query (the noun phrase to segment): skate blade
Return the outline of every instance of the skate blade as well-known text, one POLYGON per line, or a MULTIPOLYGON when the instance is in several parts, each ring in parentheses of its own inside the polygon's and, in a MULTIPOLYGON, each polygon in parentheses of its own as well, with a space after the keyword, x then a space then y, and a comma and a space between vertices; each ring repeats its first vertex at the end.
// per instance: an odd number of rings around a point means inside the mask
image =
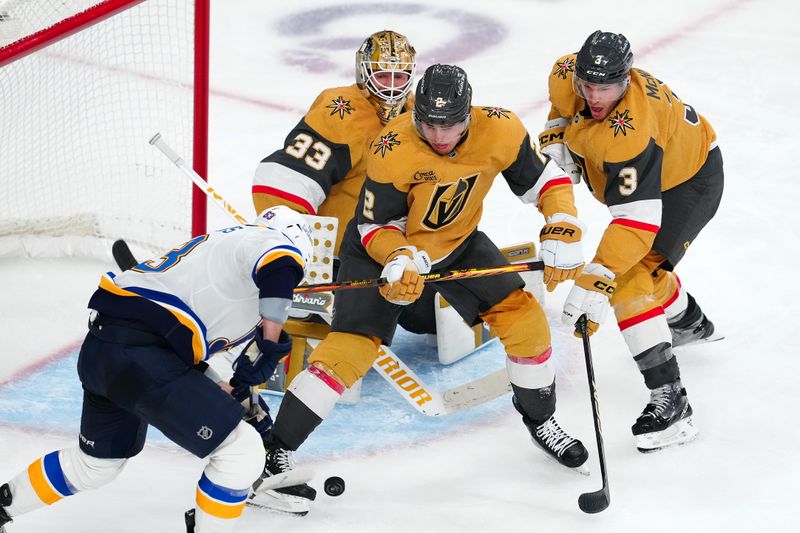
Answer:
POLYGON ((309 468, 300 467, 275 475, 261 479, 261 483, 258 486, 257 490, 267 490, 292 486, 299 485, 307 483, 313 479, 313 470, 309 468))
POLYGON ((679 350, 683 348, 693 347, 715 342, 720 341, 725 339, 725 335, 719 335, 715 333, 709 337, 702 339, 697 339, 690 342, 673 346, 673 349, 677 349, 679 350))
POLYGON ((698 438, 699 432, 694 426, 691 417, 688 417, 679 421, 662 431, 649 433, 636 436, 636 445, 638 450, 643 453, 650 453, 674 446, 684 445, 698 438))
POLYGON ((271 490, 265 490, 251 495, 245 503, 249 507, 278 512, 298 516, 305 516, 310 511, 311 505, 311 500, 297 496, 281 494, 271 490))

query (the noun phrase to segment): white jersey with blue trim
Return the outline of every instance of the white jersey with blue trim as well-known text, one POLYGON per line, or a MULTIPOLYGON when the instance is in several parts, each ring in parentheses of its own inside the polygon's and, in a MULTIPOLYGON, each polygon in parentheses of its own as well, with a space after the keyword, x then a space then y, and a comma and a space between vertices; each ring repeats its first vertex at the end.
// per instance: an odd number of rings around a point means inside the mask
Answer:
MULTIPOLYGON (((304 264, 301 253, 282 232, 262 226, 248 225, 227 228, 197 237, 157 258, 145 261, 118 275, 109 273, 101 279, 100 288, 115 295, 133 297, 115 300, 133 304, 142 297, 160 306, 178 321, 173 326, 182 326, 191 331, 191 346, 194 362, 204 360, 212 353, 229 348, 250 338, 259 320, 259 290, 257 276, 258 270, 283 257, 289 257, 302 268, 304 264)), ((132 305, 121 316, 131 316, 132 305)), ((124 303, 115 305, 120 308, 124 303)))

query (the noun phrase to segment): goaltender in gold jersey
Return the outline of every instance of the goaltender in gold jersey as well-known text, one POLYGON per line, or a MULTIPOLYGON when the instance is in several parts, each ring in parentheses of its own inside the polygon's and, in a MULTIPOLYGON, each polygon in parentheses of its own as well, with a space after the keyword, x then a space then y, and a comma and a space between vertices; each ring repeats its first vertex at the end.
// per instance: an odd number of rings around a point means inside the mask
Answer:
MULTIPOLYGON (((389 29, 371 34, 356 52, 356 84, 325 89, 318 95, 306 114, 287 136, 283 148, 276 150, 259 164, 253 180, 252 195, 257 214, 274 205, 285 205, 305 214, 336 217, 343 229, 353 215, 366 172, 366 157, 369 143, 388 121, 406 111, 410 111, 413 100, 409 96, 416 65, 414 48, 404 36, 389 29)), ((338 255, 342 232, 337 237, 334 254, 338 255)))

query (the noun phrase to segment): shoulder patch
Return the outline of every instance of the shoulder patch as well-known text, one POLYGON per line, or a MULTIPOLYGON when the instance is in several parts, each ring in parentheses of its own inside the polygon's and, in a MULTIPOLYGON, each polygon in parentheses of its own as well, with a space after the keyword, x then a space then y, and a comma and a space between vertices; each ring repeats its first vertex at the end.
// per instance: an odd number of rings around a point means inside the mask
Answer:
POLYGON ((508 119, 510 118, 508 113, 511 111, 500 107, 489 107, 482 107, 482 110, 486 112, 488 118, 495 117, 500 118, 502 117, 508 119))
POLYGON ((341 120, 345 119, 345 114, 350 115, 351 112, 356 109, 351 105, 351 100, 346 100, 341 96, 337 96, 337 98, 333 99, 331 104, 324 107, 332 110, 330 114, 331 116, 338 113, 341 120))
POLYGON ((563 59, 563 61, 556 62, 554 69, 551 75, 556 76, 562 79, 566 79, 569 72, 574 72, 575 63, 574 59, 568 57, 563 59))
POLYGON ((610 128, 614 130, 614 138, 621 132, 623 136, 627 135, 626 129, 635 130, 635 127, 630 123, 635 119, 629 115, 629 110, 627 109, 621 113, 616 110, 614 116, 610 116, 607 120, 611 123, 610 128))
POLYGON ((386 151, 392 151, 394 146, 400 145, 401 141, 397 139, 398 134, 390 131, 381 137, 376 143, 374 140, 371 146, 374 148, 373 155, 381 153, 381 157, 385 157, 386 151))

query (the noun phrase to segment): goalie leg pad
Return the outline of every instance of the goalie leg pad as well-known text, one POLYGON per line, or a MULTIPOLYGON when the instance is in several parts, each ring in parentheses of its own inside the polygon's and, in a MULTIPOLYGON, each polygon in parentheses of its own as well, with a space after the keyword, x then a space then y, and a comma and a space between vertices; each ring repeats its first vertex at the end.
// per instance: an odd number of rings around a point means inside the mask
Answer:
POLYGON ((350 333, 332 332, 319 344, 309 358, 309 364, 320 363, 332 371, 344 384, 348 388, 367 373, 377 356, 381 341, 377 338, 350 333))
POLYGON ((436 294, 433 306, 435 311, 436 339, 439 362, 443 364, 449 364, 459 360, 474 351, 483 341, 483 328, 481 324, 471 327, 466 323, 453 306, 449 305, 440 294, 436 294))
POLYGON ((543 353, 549 349, 551 342, 550 331, 544 311, 533 296, 529 293, 520 289, 515 289, 504 299, 495 305, 488 311, 479 316, 488 323, 503 344, 507 355, 522 358, 528 358, 543 353))

